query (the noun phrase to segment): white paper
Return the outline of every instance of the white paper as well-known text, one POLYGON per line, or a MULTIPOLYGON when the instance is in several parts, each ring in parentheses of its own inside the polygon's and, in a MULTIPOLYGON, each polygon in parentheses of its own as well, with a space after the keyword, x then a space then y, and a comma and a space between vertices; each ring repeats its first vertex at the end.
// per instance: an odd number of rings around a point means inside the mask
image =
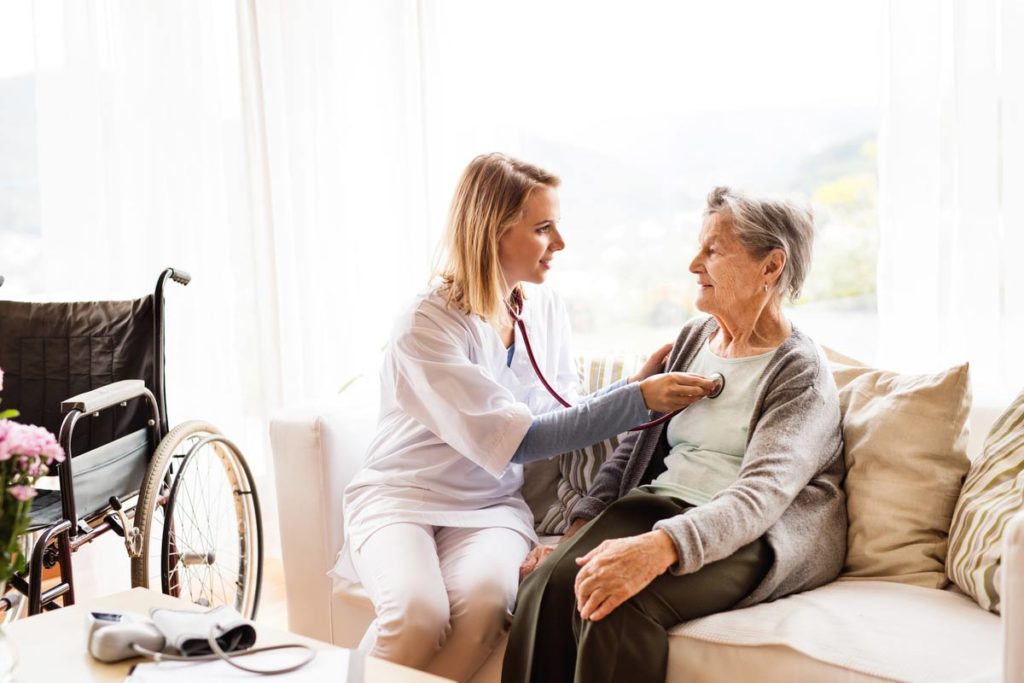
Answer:
MULTIPOLYGON (((362 659, 358 653, 350 660, 350 651, 338 648, 317 650, 316 659, 294 672, 266 677, 236 669, 224 661, 143 663, 136 666, 124 683, 163 683, 186 680, 190 683, 212 683, 265 680, 275 683, 335 683, 348 680, 357 683, 362 680, 362 668, 355 659, 362 659), (357 676, 349 677, 351 662, 353 671, 357 676)), ((254 654, 240 658, 238 662, 252 668, 269 669, 285 667, 302 659, 308 654, 303 651, 295 649, 254 654)))

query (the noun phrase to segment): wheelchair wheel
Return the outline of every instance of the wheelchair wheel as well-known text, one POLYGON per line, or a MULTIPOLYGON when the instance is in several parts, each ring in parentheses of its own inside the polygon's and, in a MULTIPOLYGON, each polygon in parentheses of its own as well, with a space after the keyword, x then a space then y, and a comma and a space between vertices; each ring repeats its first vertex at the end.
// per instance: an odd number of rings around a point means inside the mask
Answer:
POLYGON ((141 553, 132 559, 132 581, 134 586, 160 588, 162 592, 205 606, 231 605, 247 619, 255 616, 258 606, 262 576, 262 522, 255 484, 247 463, 237 448, 212 425, 199 421, 189 421, 175 427, 159 444, 151 460, 139 497, 134 526, 141 531, 141 553))

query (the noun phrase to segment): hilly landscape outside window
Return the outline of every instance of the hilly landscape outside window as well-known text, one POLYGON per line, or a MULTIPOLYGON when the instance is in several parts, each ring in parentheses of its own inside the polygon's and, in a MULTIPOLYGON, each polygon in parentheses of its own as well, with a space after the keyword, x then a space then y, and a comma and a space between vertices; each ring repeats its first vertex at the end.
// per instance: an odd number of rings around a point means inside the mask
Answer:
POLYGON ((799 301, 786 307, 789 317, 819 341, 865 361, 873 358, 877 323, 875 292, 878 241, 876 147, 877 127, 871 110, 758 112, 752 110, 731 115, 682 117, 660 130, 671 145, 635 148, 654 153, 615 156, 597 149, 566 148, 551 139, 524 137, 523 157, 544 159, 567 179, 562 198, 567 247, 552 281, 570 307, 577 347, 584 352, 610 348, 647 351, 675 338, 682 321, 700 313, 693 306, 696 284, 687 267, 696 250, 707 193, 717 184, 728 184, 754 193, 788 197, 811 204, 817 227, 813 267, 799 301), (743 132, 749 118, 757 118, 759 130, 743 132), (702 143, 708 145, 709 157, 697 157, 702 143))
POLYGON ((432 120, 444 130, 432 151, 447 158, 441 177, 454 179, 467 160, 480 151, 503 150, 551 169, 561 177, 562 231, 568 248, 557 256, 549 279, 569 306, 578 352, 625 350, 646 353, 675 338, 683 321, 694 315, 695 277, 686 269, 695 252, 706 196, 715 185, 727 185, 759 195, 784 196, 812 204, 818 228, 813 267, 800 300, 787 308, 790 319, 818 341, 866 362, 875 356, 877 324, 875 288, 878 241, 876 156, 881 84, 882 2, 820 3, 792 0, 769 4, 734 0, 711 4, 634 2, 610 12, 607 4, 570 2, 553 5, 525 0, 514 8, 457 1, 433 4, 437 60, 428 89, 441 110, 432 120))

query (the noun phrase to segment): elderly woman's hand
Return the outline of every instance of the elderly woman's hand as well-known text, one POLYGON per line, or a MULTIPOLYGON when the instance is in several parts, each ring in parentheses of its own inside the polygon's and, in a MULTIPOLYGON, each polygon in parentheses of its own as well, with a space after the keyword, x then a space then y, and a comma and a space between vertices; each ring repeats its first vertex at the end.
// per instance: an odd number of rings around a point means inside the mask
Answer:
POLYGON ((649 357, 640 371, 628 379, 629 382, 641 381, 658 373, 663 372, 666 360, 674 345, 670 343, 662 346, 649 357))
POLYGON ((653 411, 666 413, 685 408, 711 393, 715 387, 714 381, 695 374, 679 372, 671 372, 662 374, 656 374, 640 382, 640 389, 647 408, 653 411))
POLYGON ((597 621, 604 618, 625 601, 637 594, 679 559, 674 543, 667 534, 658 529, 641 535, 607 540, 576 561, 581 568, 576 577, 575 588, 578 609, 582 618, 597 621))

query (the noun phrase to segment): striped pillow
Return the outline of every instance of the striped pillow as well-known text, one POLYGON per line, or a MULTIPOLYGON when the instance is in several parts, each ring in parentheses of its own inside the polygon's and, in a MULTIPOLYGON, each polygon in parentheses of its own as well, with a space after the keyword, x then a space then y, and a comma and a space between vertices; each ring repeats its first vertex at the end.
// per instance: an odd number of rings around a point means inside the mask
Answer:
POLYGON ((1024 505, 1024 390, 994 424, 985 442, 982 454, 971 466, 955 509, 950 536, 947 572, 949 578, 987 610, 998 613, 1000 609, 1000 579, 1002 539, 1007 523, 1024 505))
MULTIPOLYGON (((602 441, 586 448, 575 450, 557 457, 559 472, 556 488, 556 498, 536 525, 537 534, 554 535, 563 533, 566 526, 566 513, 585 495, 601 466, 616 448, 623 434, 602 441)), ((621 354, 578 358, 577 363, 580 380, 581 393, 588 394, 600 388, 632 374, 642 366, 645 358, 638 355, 621 354)))

